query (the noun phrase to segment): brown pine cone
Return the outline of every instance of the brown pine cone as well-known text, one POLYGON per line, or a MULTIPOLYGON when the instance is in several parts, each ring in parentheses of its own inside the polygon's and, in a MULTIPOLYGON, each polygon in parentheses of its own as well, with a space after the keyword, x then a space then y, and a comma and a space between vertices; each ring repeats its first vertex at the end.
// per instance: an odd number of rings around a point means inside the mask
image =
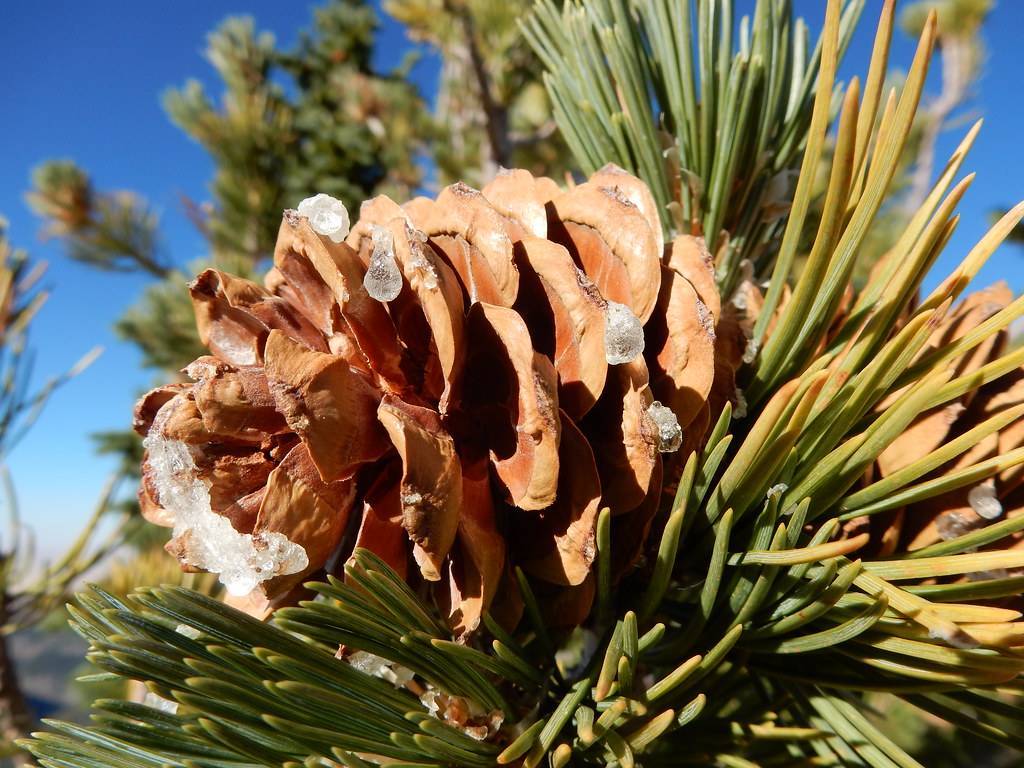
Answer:
MULTIPOLYGON (((921 414, 877 459, 877 474, 886 478, 976 428, 991 418, 1002 416, 1003 426, 983 438, 973 441, 968 449, 921 480, 934 480, 1010 453, 1024 446, 1024 368, 977 388, 969 389, 963 396, 921 414)), ((1024 513, 1024 467, 1019 463, 952 490, 859 523, 870 527, 883 555, 918 549, 965 534, 998 521, 1024 513)), ((947 347, 968 334, 1012 302, 1014 296, 1004 282, 968 295, 935 329, 922 355, 947 347)), ((1002 331, 950 362, 955 377, 970 374, 1003 356, 1008 344, 1008 332, 1002 331)), ((998 548, 1016 545, 1020 534, 999 540, 998 548)), ((889 404, 898 396, 897 392, 882 404, 889 404)))
POLYGON ((575 598, 569 614, 591 597, 595 521, 599 508, 608 505, 624 533, 620 558, 635 561, 673 470, 661 456, 698 446, 712 417, 706 401, 714 378, 714 326, 720 307, 710 257, 699 238, 681 237, 665 248, 653 199, 643 182, 610 166, 569 191, 524 171, 504 172, 481 192, 456 183, 433 200, 418 197, 403 207, 382 196, 366 202, 350 232, 342 204, 320 195, 285 215, 265 287, 210 269, 190 284, 200 335, 211 352, 185 369, 193 383, 165 386, 146 394, 137 406, 136 429, 147 438, 140 499, 147 519, 175 529, 168 548, 186 568, 216 571, 232 593, 281 595, 321 568, 333 568, 352 546, 368 547, 410 580, 430 583, 458 632, 473 630, 511 563, 575 598))

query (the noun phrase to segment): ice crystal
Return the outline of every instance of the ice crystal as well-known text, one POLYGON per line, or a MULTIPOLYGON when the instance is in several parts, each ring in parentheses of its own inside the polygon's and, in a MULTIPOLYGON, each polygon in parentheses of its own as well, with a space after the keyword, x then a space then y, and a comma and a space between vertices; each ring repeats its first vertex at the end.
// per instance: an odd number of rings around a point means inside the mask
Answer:
POLYGON ((371 297, 382 302, 392 301, 400 294, 403 282, 402 275, 396 262, 394 240, 391 230, 375 225, 372 229, 372 252, 369 265, 363 281, 364 288, 371 297))
POLYGON ((184 558, 188 564, 217 575, 231 595, 245 596, 262 582, 278 576, 299 573, 308 566, 308 558, 303 548, 278 532, 240 533, 235 530, 230 521, 212 511, 209 485, 200 478, 190 447, 181 441, 169 439, 162 432, 164 425, 179 403, 174 398, 161 408, 143 445, 149 456, 149 464, 161 506, 174 516, 173 536, 183 542, 184 558))
POLYGON ((660 453, 669 453, 677 451, 681 446, 683 435, 682 429, 674 412, 659 401, 655 400, 648 407, 646 412, 648 417, 654 422, 657 430, 657 447, 660 453))
POLYGON ((987 520, 993 520, 999 518, 1003 513, 1003 507, 996 494, 995 482, 991 479, 973 487, 968 493, 968 502, 971 508, 981 517, 987 520))
POLYGON ((770 487, 767 492, 767 498, 771 499, 773 497, 779 497, 788 490, 788 485, 784 483, 779 483, 770 487))
POLYGON ((320 193, 312 197, 302 200, 297 207, 298 214, 306 217, 314 231, 321 235, 328 237, 335 243, 341 243, 348 234, 350 226, 349 214, 344 204, 340 201, 324 193, 320 193))
POLYGON ((644 349, 644 338, 642 326, 639 320, 629 307, 613 301, 608 301, 606 313, 605 348, 607 362, 614 365, 630 362, 642 353, 644 349))

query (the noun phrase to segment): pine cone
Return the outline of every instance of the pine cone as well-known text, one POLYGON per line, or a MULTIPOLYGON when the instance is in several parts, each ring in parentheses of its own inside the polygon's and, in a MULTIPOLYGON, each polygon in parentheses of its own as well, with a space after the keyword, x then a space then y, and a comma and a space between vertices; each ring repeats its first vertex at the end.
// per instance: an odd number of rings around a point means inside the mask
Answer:
MULTIPOLYGON (((1001 521, 1024 514, 1024 466, 1019 457, 1006 462, 1011 465, 978 481, 911 506, 907 510, 904 537, 907 549, 914 550, 944 540, 948 540, 1001 521)), ((955 439, 989 419, 1001 415, 1010 420, 1001 428, 987 436, 940 471, 937 475, 950 474, 1020 449, 1024 443, 1024 367, 977 391, 971 403, 952 427, 946 441, 955 439)), ((998 541, 997 548, 1021 547, 1023 541, 1019 533, 998 541)))
MULTIPOLYGON (((983 437, 969 439, 969 447, 925 478, 932 482, 1024 447, 1024 367, 1001 377, 985 386, 969 389, 960 397, 923 413, 878 456, 877 469, 879 476, 888 477, 974 430, 990 419, 1002 417, 1000 427, 983 437)), ((898 551, 914 551, 1024 513, 1024 467, 1018 458, 1014 464, 957 488, 875 517, 858 521, 861 528, 869 524, 882 556, 898 551)), ((1004 282, 969 295, 936 327, 922 356, 953 345, 1012 302, 1013 294, 1004 282)), ((954 376, 969 375, 1005 355, 1009 335, 1004 329, 950 362, 954 376)), ((999 540, 998 549, 1018 545, 1020 534, 999 540)), ((900 395, 896 392, 881 405, 888 405, 900 395)))
POLYGON ((211 268, 190 284, 201 339, 211 352, 185 369, 193 383, 164 386, 145 395, 137 406, 136 427, 147 438, 140 502, 148 520, 175 528, 168 548, 186 568, 216 571, 232 593, 280 596, 321 567, 334 568, 341 548, 368 547, 410 580, 435 583, 435 595, 460 633, 474 629, 512 563, 550 587, 568 616, 589 606, 598 508, 609 506, 623 535, 618 570, 636 560, 680 453, 699 446, 713 415, 707 402, 715 373, 714 324, 721 309, 709 255, 700 238, 680 237, 665 249, 652 195, 641 181, 609 166, 570 191, 523 171, 504 172, 481 192, 456 183, 433 200, 418 198, 402 207, 384 196, 367 201, 347 237, 347 214, 338 202, 320 195, 285 213, 265 288, 211 268))

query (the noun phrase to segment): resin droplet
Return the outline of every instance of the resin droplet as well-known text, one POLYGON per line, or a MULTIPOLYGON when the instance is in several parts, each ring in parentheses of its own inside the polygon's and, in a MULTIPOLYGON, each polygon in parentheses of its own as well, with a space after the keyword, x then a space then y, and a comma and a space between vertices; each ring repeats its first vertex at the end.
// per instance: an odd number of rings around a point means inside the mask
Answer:
POLYGON ((929 637, 942 640, 951 647, 965 650, 978 648, 980 645, 976 639, 963 629, 954 624, 947 625, 940 625, 929 630, 929 637))
POLYGON ((414 673, 410 669, 368 652, 357 651, 346 657, 346 661, 352 666, 365 674, 386 680, 396 687, 403 687, 414 678, 414 673))
POLYGON ((752 364, 758 355, 760 346, 756 339, 751 338, 747 342, 742 359, 745 364, 752 364))
POLYGON ((618 187, 614 186, 603 186, 598 189, 605 195, 621 206, 636 210, 638 206, 618 187))
POLYGON ((348 211, 342 202, 324 193, 320 193, 312 197, 302 200, 297 207, 298 213, 308 219, 311 227, 319 234, 330 238, 334 243, 341 243, 349 233, 350 223, 348 211))
POLYGON ((698 320, 710 340, 714 341, 716 338, 715 326, 714 319, 708 306, 702 300, 698 298, 696 302, 696 307, 698 320))
POLYGON ((937 532, 942 539, 947 541, 964 535, 979 527, 980 522, 976 516, 962 513, 956 510, 949 510, 937 516, 935 522, 937 532))
POLYGON ((629 307, 613 301, 607 301, 605 340, 606 359, 609 364, 623 364, 631 361, 643 352, 645 342, 641 323, 629 307))
POLYGON ((996 494, 995 482, 991 479, 973 487, 968 494, 968 502, 972 509, 981 517, 987 520, 993 520, 999 518, 1003 513, 1003 507, 996 494))
POLYGON ((438 717, 440 706, 438 701, 439 695, 438 691, 428 686, 420 695, 420 700, 431 716, 438 717))
POLYGON ((372 230, 372 252, 368 269, 364 277, 363 284, 368 294, 375 299, 382 302, 392 301, 400 294, 403 282, 401 273, 396 262, 393 236, 390 230, 375 225, 372 230))
POLYGON ((432 290, 438 289, 438 277, 434 266, 427 256, 428 241, 426 235, 419 230, 406 226, 406 233, 410 242, 411 264, 419 274, 423 287, 432 290))
POLYGON ((647 415, 654 423, 657 429, 657 447, 660 453, 668 453, 677 451, 682 444, 683 432, 676 416, 672 410, 656 400, 647 408, 647 415))
POLYGON ((748 296, 747 291, 743 290, 744 286, 740 286, 731 297, 730 301, 735 308, 744 312, 748 307, 748 296))
POLYGON ((142 703, 146 706, 164 713, 173 715, 177 713, 178 707, 178 703, 164 698, 152 692, 147 692, 142 703))
POLYGON ((965 574, 968 581, 983 581, 1008 578, 1012 575, 1008 569, 995 569, 965 574))
POLYGON ((415 507, 419 505, 423 502, 423 495, 414 491, 413 492, 403 493, 401 496, 401 501, 404 506, 408 506, 415 507))
POLYGON ((175 628, 176 632, 191 639, 198 639, 201 635, 200 631, 186 624, 180 623, 175 628))
POLYGON ((571 676, 573 672, 581 672, 585 670, 600 646, 600 638, 594 630, 579 627, 574 630, 571 639, 559 649, 555 655, 556 664, 564 675, 571 676))

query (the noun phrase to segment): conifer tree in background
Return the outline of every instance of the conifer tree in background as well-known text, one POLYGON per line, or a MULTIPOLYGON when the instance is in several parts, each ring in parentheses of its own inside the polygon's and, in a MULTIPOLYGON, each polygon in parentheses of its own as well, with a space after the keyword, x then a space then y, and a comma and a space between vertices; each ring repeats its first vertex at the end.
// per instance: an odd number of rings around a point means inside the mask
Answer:
POLYGON ((926 196, 938 162, 937 143, 940 136, 971 123, 978 117, 973 106, 977 97, 978 82, 985 64, 986 50, 981 27, 995 5, 991 0, 917 0, 901 4, 898 16, 899 28, 907 36, 918 37, 931 10, 936 12, 938 21, 934 70, 939 86, 935 93, 926 92, 917 114, 904 159, 894 181, 892 200, 887 202, 864 245, 868 255, 858 277, 862 282, 873 262, 892 246, 903 228, 926 196))
POLYGON ((1020 730, 1024 501, 1024 350, 1007 348, 1008 328, 1024 314, 1024 297, 967 287, 1024 216, 1024 203, 1004 215, 930 294, 920 288, 957 224, 956 208, 974 177, 958 178, 979 127, 970 128, 861 287, 851 283, 864 244, 904 166, 938 31, 935 13, 924 20, 915 58, 900 86, 885 86, 896 7, 884 2, 865 76, 840 84, 838 62, 864 4, 830 0, 817 45, 784 0, 760 0, 735 37, 732 1, 591 0, 559 6, 540 0, 525 26, 544 67, 558 126, 589 180, 567 187, 520 170, 499 175, 479 192, 459 183, 401 206, 382 196, 362 208, 350 232, 334 201, 318 197, 284 213, 265 283, 210 268, 190 286, 204 351, 181 380, 149 392, 137 408, 146 449, 143 513, 175 531, 170 549, 187 568, 204 567, 245 598, 246 613, 186 589, 143 587, 125 599, 94 589, 71 612, 103 674, 143 681, 153 695, 145 704, 98 700, 92 727, 58 723, 26 744, 45 768, 418 765, 423 766, 920 766, 876 707, 899 706, 1016 753, 1024 752, 1020 730), (821 200, 815 200, 820 169, 829 177, 821 200))
POLYGON ((0 480, 3 486, 4 535, 0 553, 0 763, 9 758, 13 765, 28 765, 29 757, 15 746, 16 739, 27 736, 35 724, 35 717, 22 689, 21 676, 10 649, 9 638, 15 633, 36 627, 73 594, 73 584, 87 571, 110 554, 120 541, 120 527, 101 543, 94 534, 101 515, 106 512, 117 481, 111 483, 90 521, 72 545, 53 564, 40 563, 35 556, 35 535, 41 532, 25 525, 19 517, 15 489, 5 465, 8 454, 29 429, 53 392, 86 367, 95 353, 88 355, 66 373, 35 389, 31 388, 32 355, 27 343, 31 324, 48 295, 38 287, 46 265, 32 263, 23 250, 13 248, 8 240, 6 220, 0 217, 0 480))
MULTIPOLYGON (((219 104, 194 80, 167 95, 164 106, 175 123, 210 154, 216 165, 208 202, 185 201, 190 215, 210 244, 208 263, 248 275, 271 254, 281 210, 316 190, 334 196, 352 207, 380 192, 404 200, 423 183, 423 158, 433 163, 442 184, 461 177, 480 185, 501 165, 523 167, 542 175, 564 172, 567 156, 552 120, 537 61, 517 28, 530 3, 475 3, 396 0, 386 7, 408 26, 409 35, 436 48, 443 62, 434 116, 406 77, 411 61, 391 73, 374 72, 371 61, 378 20, 370 5, 360 0, 333 0, 315 11, 315 24, 292 51, 279 50, 269 34, 256 32, 250 19, 230 19, 209 37, 207 55, 226 88, 219 104), (280 87, 282 75, 295 89, 280 87)), ((161 248, 157 217, 137 193, 96 191, 86 171, 67 161, 53 161, 37 169, 29 201, 45 222, 44 235, 61 238, 72 258, 111 271, 139 270, 159 280, 116 325, 121 336, 140 347, 145 366, 174 374, 201 351, 182 285, 188 278, 181 265, 161 248)), ((114 432, 102 441, 112 449, 127 450, 135 443, 114 432)))
MULTIPOLYGON (((211 155, 216 167, 208 202, 185 201, 192 219, 210 244, 207 262, 248 275, 271 256, 281 210, 316 188, 354 205, 380 191, 406 198, 421 182, 416 158, 427 130, 424 105, 401 71, 378 73, 370 65, 376 18, 368 4, 354 0, 340 0, 315 11, 315 25, 292 52, 277 49, 271 34, 257 33, 251 19, 230 19, 208 37, 207 56, 226 89, 218 102, 196 80, 166 94, 165 107, 176 124, 211 155)), ((158 280, 118 324, 118 332, 141 349, 145 365, 167 373, 181 370, 200 350, 184 285, 191 271, 162 249, 157 220, 147 203, 131 192, 106 193, 95 189, 86 171, 65 160, 46 164, 37 170, 29 202, 46 223, 45 234, 62 238, 71 257, 107 270, 138 270, 158 280)))
POLYGON ((941 133, 953 127, 950 123, 958 117, 961 124, 967 121, 955 112, 976 95, 973 91, 985 63, 986 51, 981 34, 982 25, 994 6, 993 0, 919 0, 904 6, 900 18, 901 27, 908 35, 919 36, 931 10, 937 13, 937 48, 940 53, 941 73, 941 87, 937 95, 925 101, 919 115, 916 160, 908 191, 903 202, 905 210, 911 215, 926 197, 935 169, 937 141, 941 133))
POLYGON ((532 7, 528 0, 495 3, 484 0, 386 0, 383 7, 406 27, 411 38, 428 43, 440 56, 442 64, 436 97, 431 152, 441 185, 460 180, 478 187, 490 180, 501 167, 525 168, 535 174, 557 176, 570 169, 564 143, 556 131, 549 102, 542 83, 539 61, 520 33, 519 24, 532 7))

